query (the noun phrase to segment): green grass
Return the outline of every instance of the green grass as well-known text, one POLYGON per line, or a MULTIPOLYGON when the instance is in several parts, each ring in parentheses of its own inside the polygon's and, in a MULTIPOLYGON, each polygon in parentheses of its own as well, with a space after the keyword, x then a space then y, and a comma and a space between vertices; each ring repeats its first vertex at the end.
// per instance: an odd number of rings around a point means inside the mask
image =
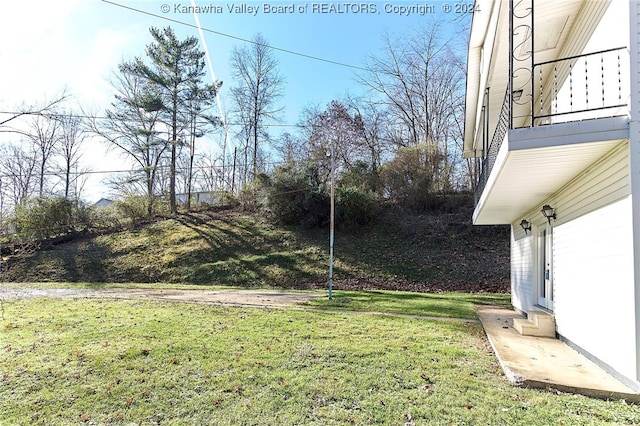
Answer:
MULTIPOLYGON (((227 308, 184 303, 58 299, 4 300, 0 331, 0 425, 35 424, 256 424, 330 424, 539 425, 640 424, 640 408, 620 401, 606 402, 585 397, 512 387, 503 376, 486 342, 481 326, 475 322, 434 321, 421 318, 282 310, 227 308)), ((393 304, 389 295, 372 293, 388 305, 393 304)))
POLYGON ((398 314, 456 318, 477 319, 476 310, 479 305, 487 305, 510 306, 510 295, 504 294, 498 294, 476 293, 472 294, 462 293, 435 293, 437 294, 394 291, 335 291, 331 300, 327 298, 318 298, 308 301, 305 305, 316 309, 391 313, 398 314))
MULTIPOLYGON (((281 227, 265 223, 261 218, 233 211, 185 214, 148 224, 140 228, 83 239, 46 248, 35 253, 10 257, 7 269, 1 273, 0 280, 18 282, 132 282, 235 286, 261 288, 311 289, 324 286, 328 280, 329 246, 328 229, 307 229, 299 227, 281 227)), ((377 225, 355 232, 337 231, 335 243, 335 284, 343 289, 402 289, 416 291, 508 291, 509 251, 508 234, 472 226, 468 223, 470 215, 463 212, 449 218, 425 216, 404 217, 402 221, 383 219, 377 225)))

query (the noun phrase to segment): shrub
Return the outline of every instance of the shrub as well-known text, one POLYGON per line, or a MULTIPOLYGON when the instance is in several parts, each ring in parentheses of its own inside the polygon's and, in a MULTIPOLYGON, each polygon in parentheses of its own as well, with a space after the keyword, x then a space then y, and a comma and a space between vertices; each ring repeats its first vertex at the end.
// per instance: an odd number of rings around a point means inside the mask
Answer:
POLYGON ((117 207, 113 204, 108 206, 98 208, 94 207, 90 208, 91 221, 90 230, 100 232, 118 229, 122 228, 123 225, 122 216, 117 207))
MULTIPOLYGON (((132 195, 114 203, 117 211, 121 214, 122 217, 129 220, 133 223, 137 223, 145 219, 150 217, 149 210, 149 198, 145 196, 132 195)), ((168 214, 169 210, 169 207, 167 203, 157 199, 155 199, 151 204, 151 210, 152 214, 168 214)))
POLYGON ((284 224, 300 224, 306 226, 319 226, 327 223, 329 218, 329 196, 321 189, 317 166, 307 165, 300 167, 289 165, 277 168, 268 190, 266 207, 268 212, 277 223, 284 224))
POLYGON ((216 202, 211 206, 222 207, 234 207, 240 204, 238 199, 232 192, 228 191, 214 191, 212 194, 212 198, 216 202))
POLYGON ((382 172, 382 179, 384 187, 384 194, 388 200, 411 210, 420 212, 428 210, 433 199, 432 195, 436 192, 439 155, 430 145, 422 144, 414 147, 400 149, 393 160, 386 164, 382 172))
POLYGON ((16 206, 13 219, 15 228, 19 236, 23 239, 46 239, 81 231, 91 227, 91 209, 79 202, 61 197, 38 197, 27 200, 16 206))
POLYGON ((336 188, 336 226, 347 229, 352 229, 364 226, 372 222, 375 218, 379 210, 379 197, 373 191, 368 191, 353 187, 341 188, 336 188))
POLYGON ((338 185, 347 188, 351 187, 358 188, 365 191, 379 193, 381 190, 381 180, 380 173, 372 168, 372 166, 364 161, 358 160, 345 171, 339 179, 338 185))
POLYGON ((253 181, 245 185, 240 191, 238 197, 238 201, 243 211, 256 212, 267 204, 267 189, 271 183, 270 177, 265 174, 259 174, 253 181))

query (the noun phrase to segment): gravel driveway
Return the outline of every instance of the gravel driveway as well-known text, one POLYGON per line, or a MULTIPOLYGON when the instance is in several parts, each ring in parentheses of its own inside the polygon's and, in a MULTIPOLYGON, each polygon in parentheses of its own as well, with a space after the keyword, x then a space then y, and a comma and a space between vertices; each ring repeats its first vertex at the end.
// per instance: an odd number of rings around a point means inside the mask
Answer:
POLYGON ((285 307, 295 304, 301 303, 316 297, 322 297, 324 293, 303 293, 261 290, 206 290, 150 289, 133 288, 129 289, 119 288, 93 289, 74 289, 66 288, 62 289, 34 288, 17 289, 11 288, 5 289, 0 287, 0 299, 4 300, 43 297, 71 297, 129 299, 136 299, 180 301, 200 303, 242 306, 285 307))

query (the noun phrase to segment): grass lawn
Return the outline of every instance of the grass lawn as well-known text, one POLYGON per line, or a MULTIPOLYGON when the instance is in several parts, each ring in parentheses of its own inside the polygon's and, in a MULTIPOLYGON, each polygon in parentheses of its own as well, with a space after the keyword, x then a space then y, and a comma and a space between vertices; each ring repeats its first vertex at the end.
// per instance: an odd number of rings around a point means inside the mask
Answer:
MULTIPOLYGON (((0 316, 0 424, 266 424, 338 424, 533 425, 640 424, 640 407, 617 401, 609 402, 578 396, 511 387, 503 376, 486 342, 481 325, 474 321, 437 321, 414 317, 396 317, 330 312, 236 308, 180 303, 70 299, 4 300, 0 316)), ((359 304, 354 295, 334 299, 334 304, 359 304)))
POLYGON ((335 291, 331 300, 327 298, 316 298, 305 303, 306 306, 329 311, 351 311, 372 312, 439 317, 444 317, 468 319, 477 319, 476 308, 480 305, 497 305, 510 306, 510 294, 474 293, 424 293, 393 291, 335 291))

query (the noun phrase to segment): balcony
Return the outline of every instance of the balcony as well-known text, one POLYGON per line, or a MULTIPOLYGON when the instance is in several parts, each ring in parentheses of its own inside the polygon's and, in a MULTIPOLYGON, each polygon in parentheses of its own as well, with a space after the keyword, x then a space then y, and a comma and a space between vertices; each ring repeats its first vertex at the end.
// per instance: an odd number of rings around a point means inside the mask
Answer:
MULTIPOLYGON (((628 138, 628 127, 625 120, 628 114, 629 74, 628 53, 626 48, 617 48, 533 64, 530 79, 524 90, 512 90, 510 80, 507 85, 499 115, 495 117, 488 117, 489 107, 482 106, 481 126, 482 156, 476 160, 476 206, 486 204, 490 195, 485 192, 489 184, 493 191, 502 185, 505 194, 494 195, 516 197, 513 188, 514 182, 520 182, 530 187, 542 180, 534 175, 545 169, 545 176, 550 176, 557 181, 586 167, 621 139, 628 138), (497 165, 500 173, 511 169, 515 164, 519 165, 513 170, 515 176, 507 182, 496 183, 496 176, 490 175, 497 165), (558 169, 555 173, 553 163, 557 163, 558 169), (508 147, 502 146, 506 140, 508 147), (494 123, 492 132, 490 123, 494 123)), ((553 190, 550 180, 533 191, 541 196, 553 190)), ((509 214, 505 213, 502 220, 509 224, 509 214)), ((485 94, 484 104, 488 105, 488 90, 485 94)), ((476 208, 476 217, 481 213, 476 208)), ((478 216, 474 220, 483 221, 478 216)))
MULTIPOLYGON (((629 69, 627 48, 618 48, 534 64, 530 82, 524 93, 512 90, 509 81, 498 117, 491 119, 486 112, 490 109, 483 106, 478 136, 482 142, 482 156, 476 159, 477 170, 475 223, 510 223, 533 199, 542 200, 621 141, 628 138, 628 117, 629 69)), ((489 94, 487 90, 484 101, 488 105, 489 94)))

